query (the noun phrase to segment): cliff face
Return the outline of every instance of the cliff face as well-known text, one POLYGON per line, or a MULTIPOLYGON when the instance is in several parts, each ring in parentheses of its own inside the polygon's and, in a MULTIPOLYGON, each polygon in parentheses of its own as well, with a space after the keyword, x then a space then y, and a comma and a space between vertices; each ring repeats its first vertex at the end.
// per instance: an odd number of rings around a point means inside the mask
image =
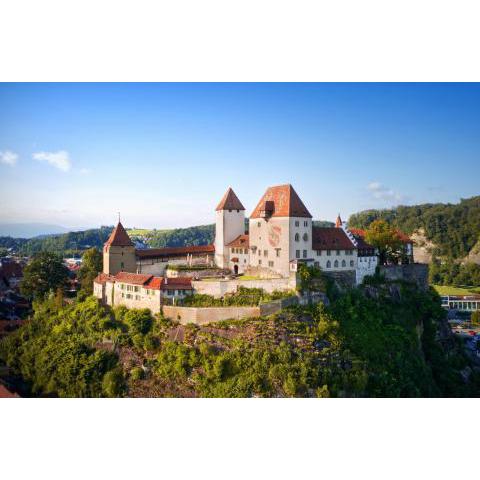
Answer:
POLYGON ((469 255, 464 259, 464 263, 471 262, 480 265, 480 237, 477 243, 476 243, 469 253, 469 255))
POLYGON ((424 229, 420 229, 412 233, 410 237, 414 243, 413 252, 415 261, 419 263, 431 263, 432 259, 432 253, 435 248, 435 244, 431 241, 427 239, 425 233, 424 229))

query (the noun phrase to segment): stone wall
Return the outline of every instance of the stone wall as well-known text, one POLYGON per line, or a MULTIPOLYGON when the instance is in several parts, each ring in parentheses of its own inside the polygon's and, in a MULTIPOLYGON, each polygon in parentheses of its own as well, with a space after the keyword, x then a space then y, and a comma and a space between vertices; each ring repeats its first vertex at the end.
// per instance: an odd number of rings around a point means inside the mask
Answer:
POLYGON ((252 307, 235 306, 227 307, 193 307, 163 306, 162 310, 165 317, 183 324, 193 323, 199 325, 233 319, 253 318, 277 313, 288 306, 298 304, 298 298, 295 296, 290 297, 278 300, 252 307))
POLYGON ((231 280, 223 280, 193 281, 192 283, 195 293, 202 294, 206 294, 217 298, 221 298, 227 293, 235 293, 241 285, 242 286, 248 288, 262 288, 266 293, 271 293, 274 291, 281 291, 296 290, 296 279, 294 275, 290 278, 248 280, 239 280, 235 279, 231 280))
POLYGON ((356 270, 348 270, 346 271, 323 271, 326 277, 333 279, 338 287, 342 290, 352 288, 356 286, 356 270))
POLYGON ((402 280, 416 283, 420 288, 425 290, 428 289, 428 264, 415 263, 413 264, 397 265, 379 266, 379 273, 384 276, 388 280, 402 280))

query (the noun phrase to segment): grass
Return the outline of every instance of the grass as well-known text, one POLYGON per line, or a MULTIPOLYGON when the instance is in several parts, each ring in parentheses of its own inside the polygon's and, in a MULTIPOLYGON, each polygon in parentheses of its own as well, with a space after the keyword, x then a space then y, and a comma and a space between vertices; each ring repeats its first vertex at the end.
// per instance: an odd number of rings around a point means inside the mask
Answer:
POLYGON ((480 287, 463 287, 447 286, 433 285, 433 286, 439 295, 458 295, 462 296, 463 295, 480 294, 480 287))
POLYGON ((260 277, 256 276, 246 275, 242 275, 238 277, 237 276, 237 280, 260 280, 260 277))

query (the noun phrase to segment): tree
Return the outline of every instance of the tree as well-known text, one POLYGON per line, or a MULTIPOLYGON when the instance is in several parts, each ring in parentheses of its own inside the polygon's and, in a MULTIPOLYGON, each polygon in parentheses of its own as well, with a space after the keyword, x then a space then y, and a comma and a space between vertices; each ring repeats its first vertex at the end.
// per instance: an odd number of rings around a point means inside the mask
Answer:
POLYGON ((93 294, 93 281, 98 274, 102 271, 103 265, 103 261, 101 252, 97 248, 93 247, 85 251, 82 257, 82 265, 79 271, 78 277, 81 285, 81 290, 89 295, 93 294))
POLYGON ((472 312, 471 317, 471 323, 474 325, 479 325, 480 323, 480 310, 479 310, 472 312))
POLYGON ((402 243, 398 235, 397 231, 384 220, 374 220, 367 229, 365 235, 365 240, 371 245, 379 250, 380 259, 380 263, 384 264, 388 261, 396 262, 401 255, 402 243))
POLYGON ((50 252, 41 252, 33 257, 32 261, 25 267, 23 274, 23 279, 20 286, 21 293, 28 298, 38 299, 42 299, 52 291, 56 292, 59 288, 62 289, 68 284, 68 269, 64 266, 61 258, 55 254, 50 252))

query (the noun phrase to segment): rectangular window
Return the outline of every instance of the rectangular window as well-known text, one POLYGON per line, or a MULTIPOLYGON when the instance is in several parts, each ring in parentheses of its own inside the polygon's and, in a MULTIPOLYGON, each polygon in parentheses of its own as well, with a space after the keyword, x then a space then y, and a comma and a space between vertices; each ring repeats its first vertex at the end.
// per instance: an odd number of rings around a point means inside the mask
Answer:
POLYGON ((244 254, 248 254, 248 249, 244 249, 244 254))
POLYGON ((317 256, 321 256, 321 251, 319 250, 317 250, 316 253, 317 256))
POLYGON ((303 258, 307 258, 307 250, 303 250, 303 258))
POLYGON ((127 293, 126 296, 127 299, 131 299, 132 298, 132 294, 127 293))
POLYGON ((258 265, 261 265, 262 264, 262 260, 260 258, 258 261, 258 265))
POLYGON ((280 257, 280 254, 281 250, 282 249, 278 248, 276 250, 276 257, 280 257))
POLYGON ((141 295, 135 295, 135 300, 139 301, 141 297, 139 296, 141 295))
POLYGON ((295 221, 295 226, 298 227, 299 225, 299 221, 295 221))
POLYGON ((308 221, 304 221, 304 226, 307 227, 308 225, 308 221))
POLYGON ((269 261, 268 264, 269 267, 273 267, 274 266, 274 262, 273 261, 269 261))
POLYGON ((139 286, 135 286, 134 289, 135 292, 139 292, 139 286))
POLYGON ((339 256, 341 252, 340 250, 336 250, 336 255, 339 256))
POLYGON ((296 257, 297 259, 300 258, 300 250, 296 250, 296 257))
POLYGON ((259 229, 261 226, 261 222, 258 222, 257 225, 259 229))
POLYGON ((264 257, 268 257, 268 250, 264 250, 264 257))
POLYGON ((331 254, 331 250, 327 250, 327 256, 330 256, 331 254))

